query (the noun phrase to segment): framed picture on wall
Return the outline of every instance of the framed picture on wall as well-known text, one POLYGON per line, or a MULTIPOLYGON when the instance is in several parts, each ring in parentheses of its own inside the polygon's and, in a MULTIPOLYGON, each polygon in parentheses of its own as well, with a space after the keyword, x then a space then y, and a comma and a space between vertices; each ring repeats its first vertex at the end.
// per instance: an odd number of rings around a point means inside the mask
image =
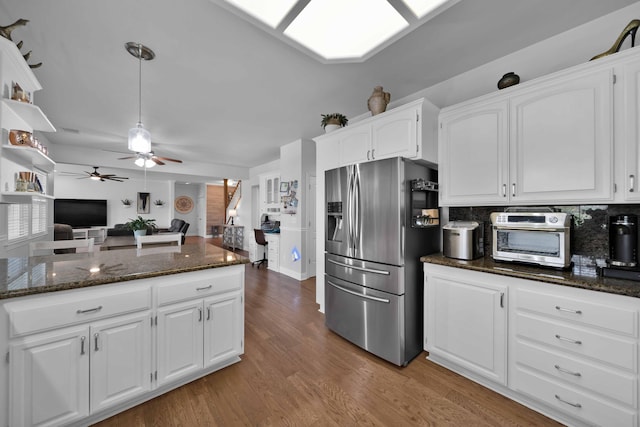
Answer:
POLYGON ((137 213, 142 214, 148 214, 150 211, 150 193, 146 192, 138 192, 137 205, 137 213))

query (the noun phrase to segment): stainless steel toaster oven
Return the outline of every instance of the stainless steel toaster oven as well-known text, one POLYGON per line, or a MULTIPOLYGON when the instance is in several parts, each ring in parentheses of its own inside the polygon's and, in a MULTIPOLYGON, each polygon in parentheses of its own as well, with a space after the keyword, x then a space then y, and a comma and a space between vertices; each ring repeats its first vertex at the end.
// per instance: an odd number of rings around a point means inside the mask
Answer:
POLYGON ((570 241, 571 215, 566 213, 556 212, 530 212, 495 212, 490 215, 492 226, 492 256, 494 260, 522 262, 558 268, 565 268, 569 266, 571 261, 570 241))

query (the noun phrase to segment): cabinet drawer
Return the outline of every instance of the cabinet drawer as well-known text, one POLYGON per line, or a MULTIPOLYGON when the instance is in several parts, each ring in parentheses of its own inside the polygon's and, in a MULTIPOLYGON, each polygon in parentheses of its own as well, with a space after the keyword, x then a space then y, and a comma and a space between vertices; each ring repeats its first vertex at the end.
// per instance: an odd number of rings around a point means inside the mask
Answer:
POLYGON ((574 298, 519 289, 517 292, 516 303, 517 308, 556 317, 586 325, 598 327, 635 337, 637 336, 637 311, 629 308, 590 302, 574 298))
POLYGON ((554 348, 566 351, 607 363, 637 373, 637 347, 636 342, 628 339, 619 338, 597 333, 593 331, 549 320, 538 319, 522 313, 517 313, 515 329, 517 336, 527 338, 550 346, 554 348))
POLYGON ((123 289, 77 291, 62 295, 55 295, 7 304, 6 309, 9 314, 11 327, 10 336, 15 337, 58 328, 122 314, 151 309, 151 291, 149 286, 139 287, 129 287, 125 285, 119 285, 123 289))
POLYGON ((557 379, 583 388, 606 397, 617 400, 629 406, 636 407, 637 403, 637 380, 635 375, 604 368, 598 364, 590 363, 579 357, 570 356, 565 353, 550 351, 518 339, 515 348, 515 363, 535 369, 557 379))
POLYGON ((242 288, 243 278, 242 270, 235 269, 231 269, 233 271, 224 271, 229 269, 212 269, 205 272, 194 272, 192 277, 183 278, 179 281, 164 283, 156 286, 157 292, 157 301, 159 306, 187 300, 242 288))
POLYGON ((556 409, 575 417, 583 420, 590 425, 609 426, 637 426, 637 411, 616 405, 577 390, 572 387, 564 385, 558 382, 547 380, 525 369, 517 368, 514 371, 513 387, 518 391, 531 396, 543 402, 556 409))

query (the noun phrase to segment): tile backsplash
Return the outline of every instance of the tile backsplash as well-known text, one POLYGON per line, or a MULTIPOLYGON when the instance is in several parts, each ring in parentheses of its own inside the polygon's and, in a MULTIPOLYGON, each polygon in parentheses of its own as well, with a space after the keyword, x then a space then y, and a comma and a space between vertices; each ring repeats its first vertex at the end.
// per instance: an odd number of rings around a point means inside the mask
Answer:
MULTIPOLYGON (((603 259, 608 258, 609 251, 608 222, 610 216, 624 214, 636 214, 640 219, 640 205, 596 205, 548 206, 555 210, 572 214, 573 224, 571 239, 571 250, 572 254, 591 256, 603 259)), ((493 207, 449 207, 449 220, 472 220, 484 222, 485 240, 485 254, 491 254, 492 237, 491 232, 490 213, 498 211, 504 211, 506 207, 491 206, 493 207)))

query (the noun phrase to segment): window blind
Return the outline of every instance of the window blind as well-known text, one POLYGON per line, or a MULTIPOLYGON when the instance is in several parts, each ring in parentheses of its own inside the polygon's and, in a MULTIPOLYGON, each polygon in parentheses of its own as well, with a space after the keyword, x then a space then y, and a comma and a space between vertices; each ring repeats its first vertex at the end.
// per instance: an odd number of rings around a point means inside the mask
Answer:
POLYGON ((29 235, 29 212, 30 204, 10 204, 8 207, 8 241, 25 238, 29 235))
POLYGON ((32 201, 32 215, 31 234, 34 235, 46 233, 47 229, 47 208, 48 204, 46 199, 34 198, 32 201))

